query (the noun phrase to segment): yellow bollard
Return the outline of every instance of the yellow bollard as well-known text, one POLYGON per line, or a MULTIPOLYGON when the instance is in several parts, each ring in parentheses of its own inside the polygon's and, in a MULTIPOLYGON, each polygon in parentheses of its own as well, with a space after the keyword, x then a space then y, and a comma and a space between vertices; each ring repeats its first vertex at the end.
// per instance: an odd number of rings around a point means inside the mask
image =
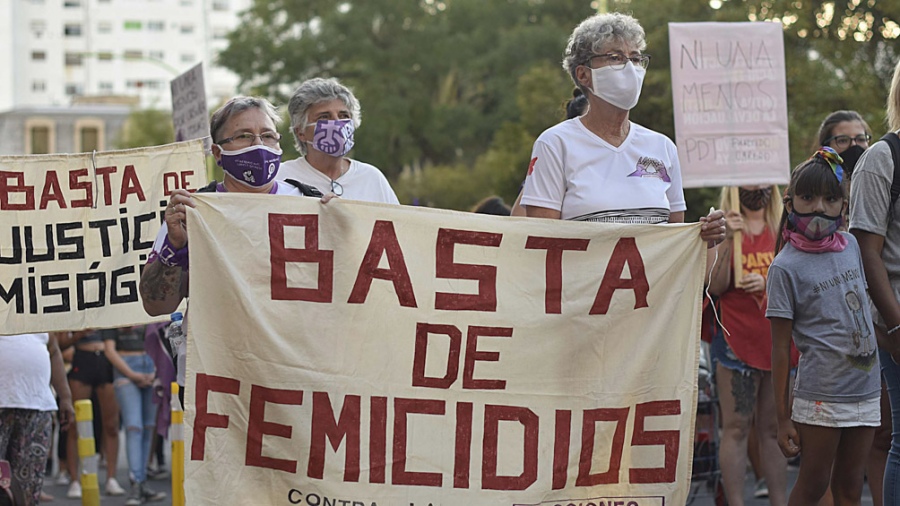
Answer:
POLYGON ((171 422, 169 434, 171 442, 172 480, 172 506, 185 506, 184 481, 184 442, 183 409, 179 400, 179 385, 175 382, 171 382, 171 422))
POLYGON ((79 457, 81 461, 81 473, 80 480, 82 488, 82 495, 81 502, 83 506, 99 506, 100 500, 99 486, 97 475, 99 459, 95 451, 95 441, 93 431, 93 412, 91 400, 77 400, 75 405, 78 439, 77 444, 79 457))

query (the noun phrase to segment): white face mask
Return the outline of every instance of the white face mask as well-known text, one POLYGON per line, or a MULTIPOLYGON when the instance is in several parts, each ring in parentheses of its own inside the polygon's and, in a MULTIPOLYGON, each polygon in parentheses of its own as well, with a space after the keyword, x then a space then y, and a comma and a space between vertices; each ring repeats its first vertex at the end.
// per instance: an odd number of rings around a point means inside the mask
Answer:
POLYGON ((637 105, 646 71, 643 67, 635 65, 629 61, 623 69, 617 70, 609 66, 591 69, 592 83, 593 87, 592 91, 595 95, 616 107, 628 111, 637 105))

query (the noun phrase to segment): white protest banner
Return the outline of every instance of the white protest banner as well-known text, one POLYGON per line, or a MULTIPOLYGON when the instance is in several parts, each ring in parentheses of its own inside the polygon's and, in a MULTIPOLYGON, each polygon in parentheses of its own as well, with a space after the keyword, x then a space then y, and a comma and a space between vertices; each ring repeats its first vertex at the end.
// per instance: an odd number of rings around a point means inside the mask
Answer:
POLYGON ((152 320, 143 310, 137 288, 141 267, 145 261, 158 231, 169 194, 176 188, 197 189, 206 183, 202 145, 199 140, 156 147, 82 154, 62 154, 0 157, 0 335, 94 328, 107 328, 146 323, 152 320))
POLYGON ((669 23, 670 52, 676 141, 685 187, 732 186, 788 183, 790 168, 785 70, 782 25, 770 22, 740 22, 730 23, 704 22, 700 23, 669 23))
POLYGON ((187 220, 190 237, 190 304, 188 330, 185 491, 188 505, 270 504, 419 505, 554 505, 558 504, 660 506, 685 503, 690 480, 705 247, 699 239, 698 225, 613 225, 495 217, 446 211, 335 200, 323 205, 318 199, 238 194, 199 194, 187 220))
POLYGON ((209 126, 209 115, 207 106, 202 61, 170 82, 173 110, 172 115, 176 141, 182 141, 194 139, 204 139, 204 152, 209 152, 211 145, 209 126))

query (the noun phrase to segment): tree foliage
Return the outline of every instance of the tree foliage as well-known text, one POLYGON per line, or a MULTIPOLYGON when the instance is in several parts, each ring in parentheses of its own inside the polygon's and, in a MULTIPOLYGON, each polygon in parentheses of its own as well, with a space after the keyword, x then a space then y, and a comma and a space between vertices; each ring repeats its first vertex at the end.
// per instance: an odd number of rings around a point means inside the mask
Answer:
POLYGON ((166 111, 151 109, 131 111, 115 144, 118 149, 123 149, 162 145, 174 142, 174 130, 171 113, 166 111))
MULTIPOLYGON (((262 95, 283 104, 295 86, 309 77, 336 77, 354 89, 365 111, 353 156, 379 166, 394 183, 402 202, 465 209, 486 195, 499 194, 511 203, 524 176, 533 141, 541 131, 563 118, 562 104, 571 96, 572 82, 558 65, 568 36, 579 21, 594 13, 599 2, 584 0, 344 0, 255 0, 237 29, 229 35, 229 47, 220 56, 220 63, 239 74, 246 91, 262 95)), ((644 25, 652 61, 633 120, 674 138, 668 43, 668 22, 772 20, 784 23, 791 152, 795 164, 809 155, 820 121, 834 109, 855 109, 864 115, 877 135, 883 132, 884 104, 891 71, 897 59, 896 41, 899 34, 900 2, 893 0, 640 0, 607 0, 608 10, 632 13, 644 25)), ((690 219, 702 213, 714 200, 715 190, 688 191, 690 219)))

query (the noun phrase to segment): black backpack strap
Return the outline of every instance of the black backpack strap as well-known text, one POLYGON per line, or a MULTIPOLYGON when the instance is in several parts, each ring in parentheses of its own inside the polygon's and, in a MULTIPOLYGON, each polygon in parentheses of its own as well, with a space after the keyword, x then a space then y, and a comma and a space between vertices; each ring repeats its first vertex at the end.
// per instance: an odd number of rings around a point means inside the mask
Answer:
POLYGON ((323 195, 318 189, 313 186, 302 183, 294 179, 288 179, 283 180, 299 189, 301 193, 305 196, 321 198, 323 195))
POLYGON ((891 208, 900 195, 900 137, 898 137, 897 133, 889 132, 882 137, 881 140, 886 142, 890 148, 892 154, 894 169, 892 183, 890 192, 891 196, 891 208))
POLYGON ((197 193, 216 192, 218 183, 217 181, 212 181, 206 186, 202 188, 197 190, 197 193))

